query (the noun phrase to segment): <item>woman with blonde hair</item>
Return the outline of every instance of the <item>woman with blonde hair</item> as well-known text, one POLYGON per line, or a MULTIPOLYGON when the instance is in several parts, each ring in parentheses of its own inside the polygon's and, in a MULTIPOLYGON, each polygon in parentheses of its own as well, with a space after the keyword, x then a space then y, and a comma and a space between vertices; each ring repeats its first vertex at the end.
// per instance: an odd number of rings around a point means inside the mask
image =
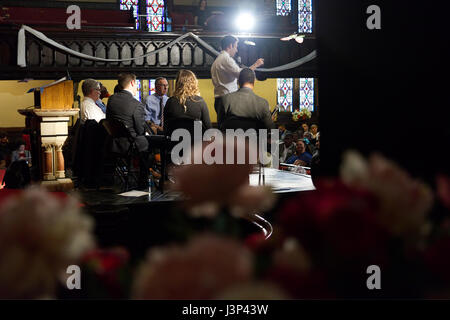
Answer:
POLYGON ((178 72, 176 80, 174 95, 168 100, 164 108, 163 116, 164 126, 164 130, 167 131, 168 125, 173 120, 181 118, 188 118, 202 121, 202 124, 205 129, 211 128, 211 124, 207 105, 204 100, 200 95, 200 92, 198 86, 198 81, 194 73, 189 70, 182 69, 178 72))

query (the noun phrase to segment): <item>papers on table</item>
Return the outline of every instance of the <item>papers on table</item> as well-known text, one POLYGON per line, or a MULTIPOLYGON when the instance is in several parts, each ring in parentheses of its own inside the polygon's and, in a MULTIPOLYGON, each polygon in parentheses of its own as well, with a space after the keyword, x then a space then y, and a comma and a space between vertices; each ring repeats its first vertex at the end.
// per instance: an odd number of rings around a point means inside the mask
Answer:
POLYGON ((140 191, 136 190, 132 190, 132 191, 125 192, 120 194, 119 195, 127 197, 138 197, 150 194, 147 192, 140 191))
MULTIPOLYGON (((312 182, 311 176, 303 174, 299 174, 287 171, 284 171, 271 168, 264 168, 265 178, 265 185, 270 185, 275 193, 292 192, 302 191, 315 190, 315 188, 312 182)), ((257 172, 250 174, 250 185, 254 186, 258 186, 259 177, 257 172)))

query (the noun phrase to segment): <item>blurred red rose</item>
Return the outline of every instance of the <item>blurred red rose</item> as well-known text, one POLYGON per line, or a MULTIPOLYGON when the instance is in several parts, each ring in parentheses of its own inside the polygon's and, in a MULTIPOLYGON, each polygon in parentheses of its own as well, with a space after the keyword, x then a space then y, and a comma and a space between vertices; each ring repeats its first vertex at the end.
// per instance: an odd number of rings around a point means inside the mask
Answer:
POLYGON ((365 191, 352 189, 338 181, 327 181, 318 181, 316 191, 303 193, 291 200, 280 210, 278 222, 288 235, 296 237, 309 253, 317 258, 330 258, 342 263, 350 261, 368 261, 379 264, 385 263, 386 259, 385 254, 387 234, 377 221, 377 203, 371 195, 365 191))

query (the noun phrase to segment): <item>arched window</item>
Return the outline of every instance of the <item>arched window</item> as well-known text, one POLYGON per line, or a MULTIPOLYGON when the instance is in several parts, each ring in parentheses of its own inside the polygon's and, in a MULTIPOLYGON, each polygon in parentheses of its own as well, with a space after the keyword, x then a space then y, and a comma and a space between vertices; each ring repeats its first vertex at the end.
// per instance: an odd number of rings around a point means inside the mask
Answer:
POLYGON ((139 0, 120 0, 120 10, 126 10, 128 11, 132 10, 133 12, 133 16, 135 17, 136 21, 136 29, 139 29, 139 21, 138 17, 139 13, 139 0))
POLYGON ((314 112, 314 78, 300 78, 299 85, 299 101, 300 109, 305 108, 312 112, 313 110, 314 112))
POLYGON ((160 31, 158 32, 164 31, 164 0, 146 0, 146 7, 147 21, 148 31, 160 31))
POLYGON ((276 3, 276 14, 279 16, 286 16, 290 14, 291 12, 291 0, 277 0, 276 3))
POLYGON ((313 11, 312 0, 298 0, 298 32, 301 33, 312 33, 313 29, 313 11))
POLYGON ((292 78, 280 78, 278 79, 277 80, 277 103, 280 107, 281 110, 288 111, 292 111, 293 105, 293 87, 294 83, 292 78))
POLYGON ((287 78, 277 78, 277 103, 279 106, 280 111, 287 111, 292 112, 296 109, 301 109, 305 108, 312 112, 315 111, 315 86, 314 88, 315 78, 301 78, 297 79, 287 78))
MULTIPOLYGON (((146 17, 147 31, 156 31, 158 32, 165 31, 164 24, 165 24, 164 17, 165 0, 143 0, 145 8, 143 15, 147 16, 146 17)), ((136 19, 136 29, 139 29, 139 21, 138 17, 140 14, 139 10, 141 2, 140 0, 120 0, 120 10, 133 10, 133 15, 136 19)))

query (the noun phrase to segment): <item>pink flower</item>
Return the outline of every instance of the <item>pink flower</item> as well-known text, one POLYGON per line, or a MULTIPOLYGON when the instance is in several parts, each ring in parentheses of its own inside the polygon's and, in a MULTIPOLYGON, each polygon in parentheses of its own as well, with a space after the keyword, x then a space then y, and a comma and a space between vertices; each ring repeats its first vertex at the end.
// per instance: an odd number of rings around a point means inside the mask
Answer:
POLYGON ((384 244, 387 237, 377 220, 377 206, 370 194, 350 188, 337 181, 322 181, 316 183, 317 190, 313 192, 305 192, 287 202, 280 211, 278 221, 288 236, 296 237, 309 254, 321 259, 326 257, 337 263, 344 263, 344 260, 352 262, 373 260, 384 261, 384 244))
POLYGON ((252 257, 249 251, 239 243, 234 240, 211 235, 201 235, 193 239, 185 246, 174 246, 150 250, 146 261, 141 267, 135 279, 134 284, 133 297, 139 299, 210 299, 229 287, 239 283, 250 281, 252 274, 252 257))
POLYGON ((373 193, 379 202, 380 206, 379 215, 379 220, 384 226, 388 230, 394 235, 412 238, 421 236, 426 230, 426 217, 433 204, 433 195, 429 187, 419 181, 412 179, 407 172, 402 169, 392 162, 378 154, 372 154, 367 161, 359 153, 352 151, 344 153, 344 160, 341 167, 341 178, 347 185, 358 188, 362 188, 373 193))
POLYGON ((92 231, 93 222, 90 218, 82 214, 76 201, 72 199, 62 201, 45 190, 37 187, 32 187, 3 202, 0 211, 0 298, 31 298, 52 297, 61 273, 65 274, 66 269, 69 265, 79 263, 82 255, 94 246, 92 231))

